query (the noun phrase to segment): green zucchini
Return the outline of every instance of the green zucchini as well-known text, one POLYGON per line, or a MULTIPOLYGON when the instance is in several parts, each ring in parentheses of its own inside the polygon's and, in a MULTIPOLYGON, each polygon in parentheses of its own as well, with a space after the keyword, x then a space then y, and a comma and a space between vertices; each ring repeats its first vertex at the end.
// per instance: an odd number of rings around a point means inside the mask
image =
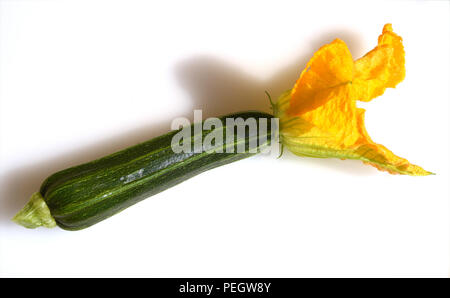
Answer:
MULTIPOLYGON (((251 141, 259 140, 257 149, 269 145, 272 137, 271 122, 272 115, 260 112, 243 112, 219 118, 223 126, 223 134, 228 129, 226 119, 230 118, 255 119, 258 124, 258 133, 253 135, 248 133, 240 137, 236 135, 233 139, 229 140, 224 136, 223 153, 218 153, 213 150, 208 150, 199 152, 175 153, 171 146, 172 139, 180 130, 174 131, 94 161, 60 171, 48 177, 43 183, 39 192, 35 193, 28 204, 17 214, 13 220, 26 227, 33 228, 40 226, 52 227, 56 225, 67 230, 78 230, 86 228, 95 224, 146 198, 156 194, 175 185, 207 170, 251 156, 256 153, 249 150, 251 141), (240 144, 245 144, 245 152, 237 153, 236 147, 240 144), (233 153, 226 153, 230 146, 235 149, 233 153), (265 129, 261 129, 261 125, 267 125, 265 129)), ((212 130, 202 130, 197 132, 193 124, 190 128, 192 133, 191 140, 201 137, 203 141, 212 130)))

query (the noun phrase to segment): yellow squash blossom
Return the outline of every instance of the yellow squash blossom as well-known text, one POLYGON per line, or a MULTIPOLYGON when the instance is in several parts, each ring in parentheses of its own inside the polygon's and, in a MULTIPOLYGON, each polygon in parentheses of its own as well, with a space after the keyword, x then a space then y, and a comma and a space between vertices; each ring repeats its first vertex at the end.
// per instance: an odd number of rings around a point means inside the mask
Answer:
POLYGON ((280 119, 280 136, 282 144, 295 154, 302 156, 317 157, 332 157, 344 159, 357 159, 393 174, 422 175, 432 174, 420 167, 409 163, 406 159, 396 156, 384 146, 373 142, 366 131, 364 123, 364 114, 365 110, 356 106, 356 101, 369 101, 378 96, 383 94, 386 88, 393 88, 405 78, 405 62, 402 38, 393 32, 391 24, 386 24, 378 40, 378 45, 363 57, 354 61, 348 48, 342 40, 338 39, 320 48, 311 59, 297 81, 293 89, 288 91, 281 95, 274 107, 275 116, 280 119))

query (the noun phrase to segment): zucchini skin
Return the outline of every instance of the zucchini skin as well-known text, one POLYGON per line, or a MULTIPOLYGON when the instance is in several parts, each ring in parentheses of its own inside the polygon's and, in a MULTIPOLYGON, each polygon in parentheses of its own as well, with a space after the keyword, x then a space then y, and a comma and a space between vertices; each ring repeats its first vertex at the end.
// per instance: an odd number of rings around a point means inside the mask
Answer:
MULTIPOLYGON (((93 225, 111 216, 144 199, 156 194, 210 169, 252 156, 257 153, 248 153, 248 145, 251 139, 264 137, 266 144, 258 144, 258 149, 263 145, 271 144, 271 114, 250 111, 227 115, 220 118, 225 134, 226 126, 226 118, 241 118, 245 120, 253 117, 257 122, 259 129, 260 119, 266 119, 267 126, 266 130, 252 136, 247 134, 242 139, 237 137, 229 141, 224 137, 224 146, 236 148, 237 144, 245 142, 246 153, 229 153, 203 152, 175 153, 171 147, 172 137, 181 130, 174 131, 91 162, 63 170, 48 177, 41 186, 40 192, 58 226, 67 230, 80 230, 93 225)), ((201 130, 203 140, 212 130, 201 130)), ((193 124, 191 128, 191 140, 195 137, 193 124)))

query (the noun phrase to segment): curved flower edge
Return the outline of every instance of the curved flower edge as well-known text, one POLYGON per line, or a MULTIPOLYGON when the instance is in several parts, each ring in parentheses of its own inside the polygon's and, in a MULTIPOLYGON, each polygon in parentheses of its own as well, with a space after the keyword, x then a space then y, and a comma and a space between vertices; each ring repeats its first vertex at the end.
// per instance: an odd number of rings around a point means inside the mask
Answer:
POLYGON ((320 129, 305 120, 300 116, 293 116, 287 115, 286 107, 289 106, 289 102, 291 97, 291 90, 286 90, 272 106, 276 117, 280 119, 280 141, 287 149, 298 156, 320 158, 332 158, 360 160, 365 163, 373 166, 382 171, 386 171, 392 174, 398 174, 414 176, 419 176, 434 175, 434 173, 425 170, 419 166, 412 164, 407 160, 396 155, 382 145, 370 141, 370 142, 347 148, 335 146, 331 140, 330 146, 326 146, 327 142, 327 138, 326 134, 315 136, 310 132, 320 129))

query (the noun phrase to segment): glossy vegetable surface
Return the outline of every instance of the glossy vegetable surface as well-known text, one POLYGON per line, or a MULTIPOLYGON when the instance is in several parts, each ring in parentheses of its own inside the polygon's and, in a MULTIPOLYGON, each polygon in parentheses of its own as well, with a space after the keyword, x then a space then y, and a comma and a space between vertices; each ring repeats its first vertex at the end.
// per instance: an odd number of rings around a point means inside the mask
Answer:
MULTIPOLYGON (((222 129, 224 143, 214 147, 216 149, 222 145, 223 152, 228 152, 227 149, 234 148, 233 153, 217 153, 213 150, 203 150, 198 153, 192 151, 175 153, 171 145, 172 139, 180 130, 169 133, 97 160, 58 172, 47 178, 42 185, 37 196, 42 196, 56 224, 66 230, 77 230, 86 228, 107 218, 142 200, 171 187, 207 170, 239 160, 254 155, 249 150, 249 144, 257 139, 260 141, 256 149, 269 145, 271 138, 271 115, 259 112, 245 112, 225 116, 219 118, 223 125, 222 129), (258 132, 252 134, 248 128, 245 136, 239 137, 236 133, 234 139, 226 140, 227 125, 226 118, 256 119, 257 124, 267 126, 261 130, 262 126, 258 126, 258 132), (238 145, 246 144, 244 153, 236 153, 238 145)), ((204 141, 206 136, 211 133, 212 129, 196 131, 193 124, 190 128, 191 132, 191 141, 200 137, 204 141)), ((16 215, 16 221, 26 226, 18 220, 16 215)), ((34 224, 27 224, 32 228, 34 224)))

